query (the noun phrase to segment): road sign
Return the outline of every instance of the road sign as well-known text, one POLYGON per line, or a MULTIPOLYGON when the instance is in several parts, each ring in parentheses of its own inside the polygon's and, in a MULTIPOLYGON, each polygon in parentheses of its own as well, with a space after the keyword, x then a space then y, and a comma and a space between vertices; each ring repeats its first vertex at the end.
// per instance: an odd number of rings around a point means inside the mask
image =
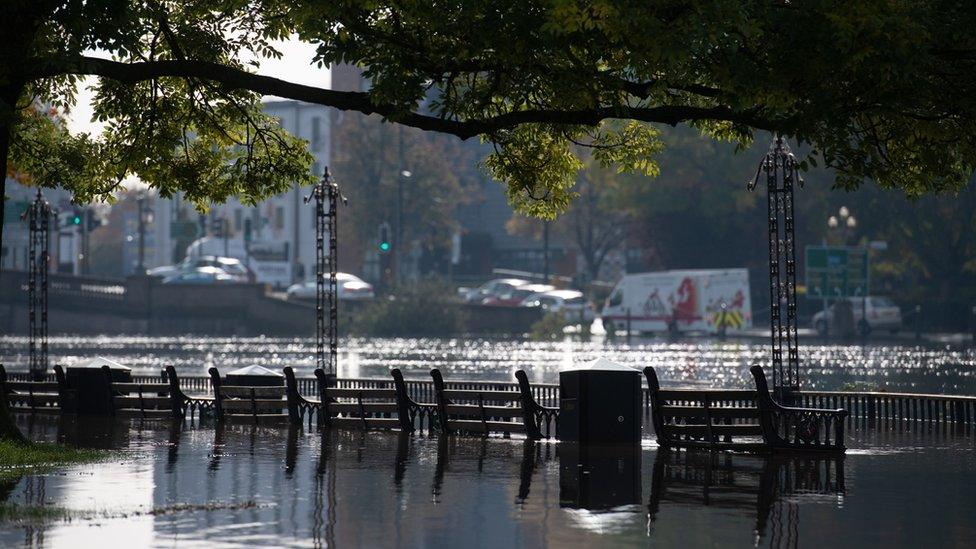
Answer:
POLYGON ((808 297, 816 299, 836 299, 868 295, 869 287, 868 269, 869 265, 868 249, 859 247, 819 246, 807 246, 805 250, 805 279, 808 297))

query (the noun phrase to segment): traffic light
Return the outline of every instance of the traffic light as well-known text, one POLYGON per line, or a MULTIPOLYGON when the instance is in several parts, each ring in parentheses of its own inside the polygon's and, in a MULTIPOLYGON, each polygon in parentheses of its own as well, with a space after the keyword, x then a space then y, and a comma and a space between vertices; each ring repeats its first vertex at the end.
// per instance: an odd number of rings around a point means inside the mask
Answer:
POLYGON ((381 254, 388 253, 391 249, 391 244, 389 236, 390 228, 388 223, 385 222, 380 224, 378 232, 378 249, 381 254))
POLYGON ((80 226, 82 222, 82 215, 83 211, 75 207, 72 214, 68 220, 71 225, 80 226))

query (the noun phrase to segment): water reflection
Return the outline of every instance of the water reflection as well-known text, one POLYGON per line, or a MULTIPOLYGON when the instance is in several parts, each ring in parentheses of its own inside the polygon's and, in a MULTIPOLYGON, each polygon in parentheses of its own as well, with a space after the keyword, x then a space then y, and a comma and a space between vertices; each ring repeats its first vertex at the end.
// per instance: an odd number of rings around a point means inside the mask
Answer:
POLYGON ((855 432, 847 460, 797 456, 788 458, 661 451, 652 446, 606 449, 543 441, 424 436, 415 434, 273 428, 248 425, 195 425, 163 422, 111 421, 84 429, 52 418, 35 420, 36 437, 124 450, 116 460, 44 475, 29 475, 0 483, 0 501, 21 505, 42 502, 90 515, 92 508, 100 512, 94 519, 18 524, 0 523, 0 545, 73 546, 82 535, 93 544, 131 538, 147 545, 207 546, 215 540, 227 546, 466 546, 481 547, 555 545, 625 546, 650 541, 664 545, 798 546, 828 543, 828 534, 874 544, 870 533, 896 530, 912 542, 935 534, 948 546, 975 532, 967 519, 976 509, 969 490, 976 461, 973 441, 947 432, 855 432), (211 510, 151 513, 154 507, 219 504, 211 510), (916 505, 923 493, 927 508, 916 505))
POLYGON ((718 454, 663 451, 657 453, 653 468, 651 490, 648 506, 648 533, 654 530, 662 505, 701 506, 730 510, 744 514, 755 512, 755 534, 757 542, 765 540, 772 547, 793 547, 797 545, 799 523, 798 509, 803 499, 813 500, 826 498, 841 504, 845 490, 844 457, 812 456, 752 456, 723 453, 718 454))

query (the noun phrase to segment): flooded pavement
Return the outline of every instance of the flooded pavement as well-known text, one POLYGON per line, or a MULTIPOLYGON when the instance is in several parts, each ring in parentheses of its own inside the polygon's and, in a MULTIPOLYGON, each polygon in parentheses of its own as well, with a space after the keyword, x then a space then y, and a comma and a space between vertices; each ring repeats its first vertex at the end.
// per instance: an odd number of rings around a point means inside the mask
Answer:
POLYGON ((0 546, 75 547, 115 546, 202 547, 496 547, 575 546, 606 547, 641 545, 751 547, 835 546, 966 547, 976 538, 976 496, 976 452, 974 434, 905 424, 870 430, 852 430, 845 459, 785 458, 661 451, 646 436, 642 448, 581 450, 572 444, 519 440, 443 437, 377 432, 301 430, 237 425, 222 427, 134 421, 86 422, 82 429, 70 420, 36 419, 30 425, 21 417, 22 427, 36 438, 117 450, 107 462, 67 467, 62 471, 10 479, 0 487, 5 506, 39 504, 58 510, 58 519, 0 522, 0 546))
MULTIPOLYGON (((429 368, 439 367, 447 377, 512 382, 515 370, 526 369, 532 382, 558 382, 558 371, 601 356, 636 367, 655 366, 663 384, 697 384, 721 387, 750 387, 753 382, 747 368, 768 358, 769 346, 750 341, 689 340, 674 342, 634 339, 631 344, 595 341, 531 342, 515 340, 463 339, 370 338, 340 340, 339 377, 387 377, 391 367, 401 368, 406 377, 429 379, 429 368)), ((140 337, 105 336, 101 337, 51 337, 50 342, 51 363, 68 363, 100 355, 133 367, 134 373, 154 374, 171 364, 183 375, 205 375, 211 365, 226 370, 256 363, 275 370, 291 365, 299 376, 310 376, 315 364, 313 339, 266 338, 140 337)), ((858 383, 862 389, 971 395, 976 394, 976 350, 898 345, 805 345, 800 346, 803 387, 807 389, 836 390, 858 383)), ((11 370, 27 370, 27 338, 0 336, 0 360, 11 370)))

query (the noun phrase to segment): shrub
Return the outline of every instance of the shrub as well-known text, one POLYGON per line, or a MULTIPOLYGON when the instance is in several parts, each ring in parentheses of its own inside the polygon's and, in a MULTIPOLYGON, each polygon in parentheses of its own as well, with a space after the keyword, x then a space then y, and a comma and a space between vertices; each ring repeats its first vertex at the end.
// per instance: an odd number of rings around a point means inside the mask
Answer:
POLYGON ((531 340, 538 341, 546 341, 563 339, 566 322, 562 315, 557 313, 549 313, 533 324, 529 336, 531 340))
POLYGON ((389 295, 380 297, 362 309, 357 316, 353 318, 350 330, 353 334, 385 337, 408 336, 427 336, 432 337, 458 334, 464 332, 466 321, 463 310, 453 298, 454 293, 450 287, 435 281, 423 281, 416 284, 401 286, 389 295))

